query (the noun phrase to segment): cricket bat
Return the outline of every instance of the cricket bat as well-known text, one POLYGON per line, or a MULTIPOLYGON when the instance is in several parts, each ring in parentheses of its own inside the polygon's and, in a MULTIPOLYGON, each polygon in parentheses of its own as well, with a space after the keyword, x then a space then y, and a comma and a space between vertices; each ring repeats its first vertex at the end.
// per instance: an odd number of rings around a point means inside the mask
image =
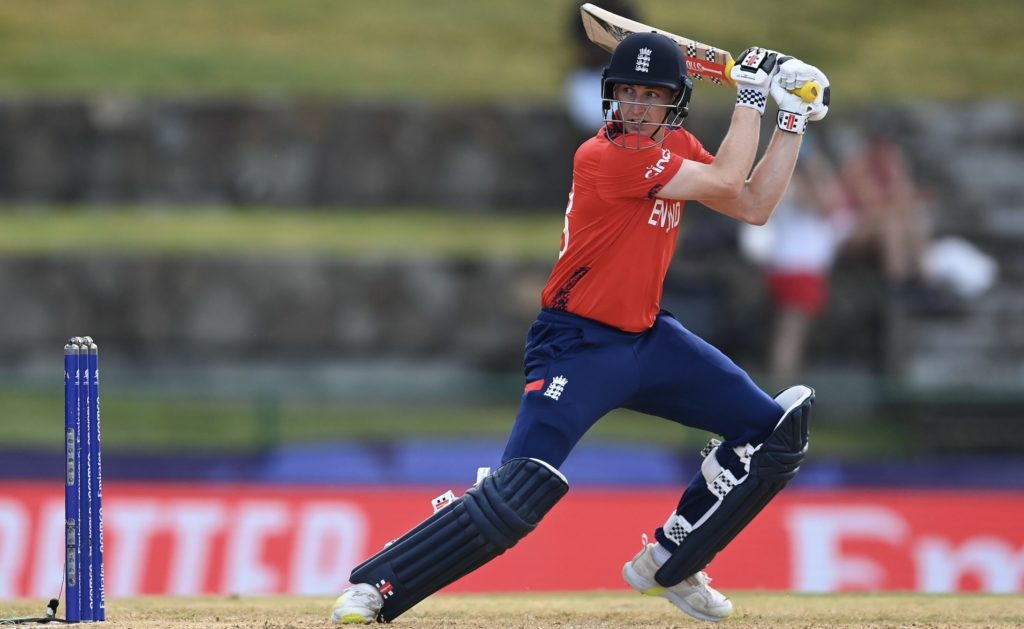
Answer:
MULTIPOLYGON (((676 42, 685 57, 688 74, 699 80, 707 80, 713 84, 734 86, 730 73, 735 61, 729 52, 700 42, 664 31, 633 20, 628 19, 589 3, 581 5, 581 16, 585 30, 590 41, 609 52, 613 52, 621 40, 634 32, 655 32, 666 36, 676 42)), ((813 102, 818 95, 821 86, 812 81, 805 84, 798 90, 794 90, 805 102, 813 102)))

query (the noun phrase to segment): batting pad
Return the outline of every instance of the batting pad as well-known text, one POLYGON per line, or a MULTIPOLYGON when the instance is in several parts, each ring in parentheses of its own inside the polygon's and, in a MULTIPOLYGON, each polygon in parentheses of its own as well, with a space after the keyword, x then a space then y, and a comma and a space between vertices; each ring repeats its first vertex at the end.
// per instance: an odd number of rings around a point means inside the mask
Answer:
MULTIPOLYGON (((673 530, 663 532, 678 543, 671 556, 659 569, 655 575, 656 581, 663 586, 669 587, 705 568, 721 550, 733 540, 736 536, 798 472, 808 447, 809 433, 808 425, 815 396, 813 389, 802 385, 789 388, 774 398, 786 410, 772 433, 763 444, 754 448, 749 461, 749 471, 735 482, 726 483, 724 487, 709 487, 713 495, 720 496, 707 512, 692 525, 679 517, 670 518, 673 530)), ((708 456, 717 456, 713 450, 708 456)))
POLYGON ((568 484, 562 473, 539 459, 517 458, 509 461, 458 498, 354 569, 350 577, 351 583, 367 583, 376 586, 384 601, 378 619, 388 623, 431 594, 473 571, 506 551, 533 530, 543 517, 568 491, 568 484))

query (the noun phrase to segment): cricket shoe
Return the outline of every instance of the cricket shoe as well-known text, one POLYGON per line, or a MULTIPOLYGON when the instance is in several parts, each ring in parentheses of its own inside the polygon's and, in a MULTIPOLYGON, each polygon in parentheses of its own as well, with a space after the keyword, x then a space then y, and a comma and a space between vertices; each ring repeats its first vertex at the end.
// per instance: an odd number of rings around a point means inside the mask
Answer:
POLYGON ((383 599, 377 588, 369 584, 359 583, 346 588, 336 600, 332 612, 331 619, 336 624, 369 624, 374 622, 383 605, 383 599))
POLYGON ((661 564, 655 559, 654 550, 656 543, 649 543, 645 534, 642 538, 644 547, 632 560, 624 564, 623 577, 628 584, 642 594, 666 598, 685 613, 700 620, 715 622, 722 620, 729 616, 733 610, 731 601, 709 585, 711 578, 703 571, 694 574, 677 584, 667 588, 659 584, 654 577, 661 564))

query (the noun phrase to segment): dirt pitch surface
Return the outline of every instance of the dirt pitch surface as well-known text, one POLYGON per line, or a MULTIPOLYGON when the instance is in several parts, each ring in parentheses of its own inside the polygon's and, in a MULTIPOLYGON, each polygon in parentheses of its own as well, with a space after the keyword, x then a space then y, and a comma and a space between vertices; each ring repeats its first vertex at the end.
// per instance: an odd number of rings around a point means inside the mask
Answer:
MULTIPOLYGON (((732 618, 719 625, 722 629, 856 628, 889 629, 973 628, 1004 629, 1024 627, 1024 596, 993 596, 977 595, 935 596, 911 594, 815 595, 736 593, 730 595, 738 609, 732 618)), ((666 601, 627 593, 604 592, 584 594, 444 595, 433 597, 399 618, 390 626, 414 629, 491 628, 503 629, 552 628, 566 629, 663 628, 710 627, 681 614, 666 601)), ((103 625, 112 629, 184 628, 211 629, 262 629, 332 627, 329 616, 332 599, 324 597, 234 597, 226 598, 150 598, 118 599, 108 602, 108 621, 103 625)), ((38 615, 45 605, 45 601, 0 602, 0 618, 38 615)))

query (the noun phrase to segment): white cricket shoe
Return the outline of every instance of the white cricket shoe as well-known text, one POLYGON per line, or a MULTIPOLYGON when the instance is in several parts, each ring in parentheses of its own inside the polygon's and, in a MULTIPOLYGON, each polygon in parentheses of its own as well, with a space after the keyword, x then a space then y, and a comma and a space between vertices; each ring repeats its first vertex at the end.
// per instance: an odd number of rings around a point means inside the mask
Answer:
POLYGON ((668 588, 660 585, 655 579, 655 574, 660 567, 655 558, 653 550, 656 544, 648 542, 645 534, 643 538, 644 547, 631 561, 624 564, 623 577, 628 584, 642 594, 652 596, 660 596, 667 599, 685 613, 700 620, 715 622, 722 620, 729 616, 733 610, 732 602, 719 592, 709 586, 711 579, 705 572, 699 572, 668 588))
POLYGON ((383 605, 383 599, 377 588, 369 584, 359 583, 346 588, 340 596, 335 601, 331 616, 332 621, 336 624, 369 624, 374 622, 383 605))

